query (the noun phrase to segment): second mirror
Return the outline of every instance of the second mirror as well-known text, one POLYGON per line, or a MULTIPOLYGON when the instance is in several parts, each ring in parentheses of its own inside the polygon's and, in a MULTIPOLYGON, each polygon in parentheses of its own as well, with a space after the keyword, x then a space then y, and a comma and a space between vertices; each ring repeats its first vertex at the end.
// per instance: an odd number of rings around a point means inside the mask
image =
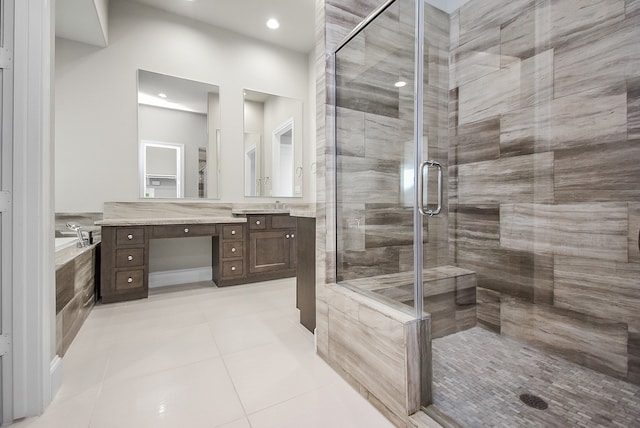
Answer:
POLYGON ((302 101, 295 99, 249 90, 244 90, 244 172, 245 196, 302 197, 302 137, 303 133, 302 114, 302 101))

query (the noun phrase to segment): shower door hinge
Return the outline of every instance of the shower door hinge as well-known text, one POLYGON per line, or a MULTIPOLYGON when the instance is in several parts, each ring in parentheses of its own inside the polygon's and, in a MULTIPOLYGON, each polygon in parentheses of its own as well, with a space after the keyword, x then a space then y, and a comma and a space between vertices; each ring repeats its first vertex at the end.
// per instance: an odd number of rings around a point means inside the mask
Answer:
POLYGON ((6 48, 0 48, 0 69, 8 69, 12 68, 13 62, 13 58, 12 51, 6 48))
POLYGON ((0 191, 0 212, 4 212, 8 211, 11 207, 12 202, 11 199, 11 193, 6 191, 0 191))
POLYGON ((2 334, 4 335, 0 335, 0 357, 4 356, 10 353, 12 344, 11 341, 11 337, 7 334, 2 334))

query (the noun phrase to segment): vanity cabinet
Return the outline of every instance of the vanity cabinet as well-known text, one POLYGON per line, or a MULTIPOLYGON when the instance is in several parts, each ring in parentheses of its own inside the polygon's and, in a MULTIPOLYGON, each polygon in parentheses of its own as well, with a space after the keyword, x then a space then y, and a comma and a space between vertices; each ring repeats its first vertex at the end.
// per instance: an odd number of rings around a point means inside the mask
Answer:
POLYGON ((248 233, 247 245, 248 249, 248 276, 252 281, 274 279, 295 276, 297 264, 296 245, 296 219, 287 215, 268 214, 270 215, 247 215, 248 233))
POLYGON ((148 297, 148 239, 146 226, 138 227, 102 227, 101 276, 100 294, 103 302, 107 303, 148 297))
POLYGON ((239 284, 246 282, 245 255, 245 225, 222 225, 217 248, 214 244, 213 253, 213 272, 214 280, 218 286, 223 286, 239 284), (214 262, 218 259, 219 263, 214 262))

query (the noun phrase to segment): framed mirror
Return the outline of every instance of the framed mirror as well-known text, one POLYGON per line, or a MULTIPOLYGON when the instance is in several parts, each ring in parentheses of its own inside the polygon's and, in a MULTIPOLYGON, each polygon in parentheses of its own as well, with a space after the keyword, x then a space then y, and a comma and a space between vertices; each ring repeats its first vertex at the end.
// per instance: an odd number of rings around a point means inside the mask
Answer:
POLYGON ((219 86, 138 69, 138 128, 139 150, 139 193, 141 198, 219 198, 220 126, 219 86))
POLYGON ((302 185, 303 108, 301 100, 245 89, 244 94, 244 172, 245 196, 282 197, 302 197, 302 185))

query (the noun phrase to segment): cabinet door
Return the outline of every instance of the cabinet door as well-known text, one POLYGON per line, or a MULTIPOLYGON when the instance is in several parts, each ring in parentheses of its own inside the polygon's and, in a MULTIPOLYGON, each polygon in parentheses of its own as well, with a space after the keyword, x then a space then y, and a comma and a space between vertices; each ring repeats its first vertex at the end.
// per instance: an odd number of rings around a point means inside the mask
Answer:
POLYGON ((249 241, 250 245, 249 254, 249 273, 256 273, 271 272, 289 269, 290 267, 291 249, 290 245, 291 239, 286 237, 291 233, 284 231, 266 231, 264 232, 253 232, 249 234, 249 241))

